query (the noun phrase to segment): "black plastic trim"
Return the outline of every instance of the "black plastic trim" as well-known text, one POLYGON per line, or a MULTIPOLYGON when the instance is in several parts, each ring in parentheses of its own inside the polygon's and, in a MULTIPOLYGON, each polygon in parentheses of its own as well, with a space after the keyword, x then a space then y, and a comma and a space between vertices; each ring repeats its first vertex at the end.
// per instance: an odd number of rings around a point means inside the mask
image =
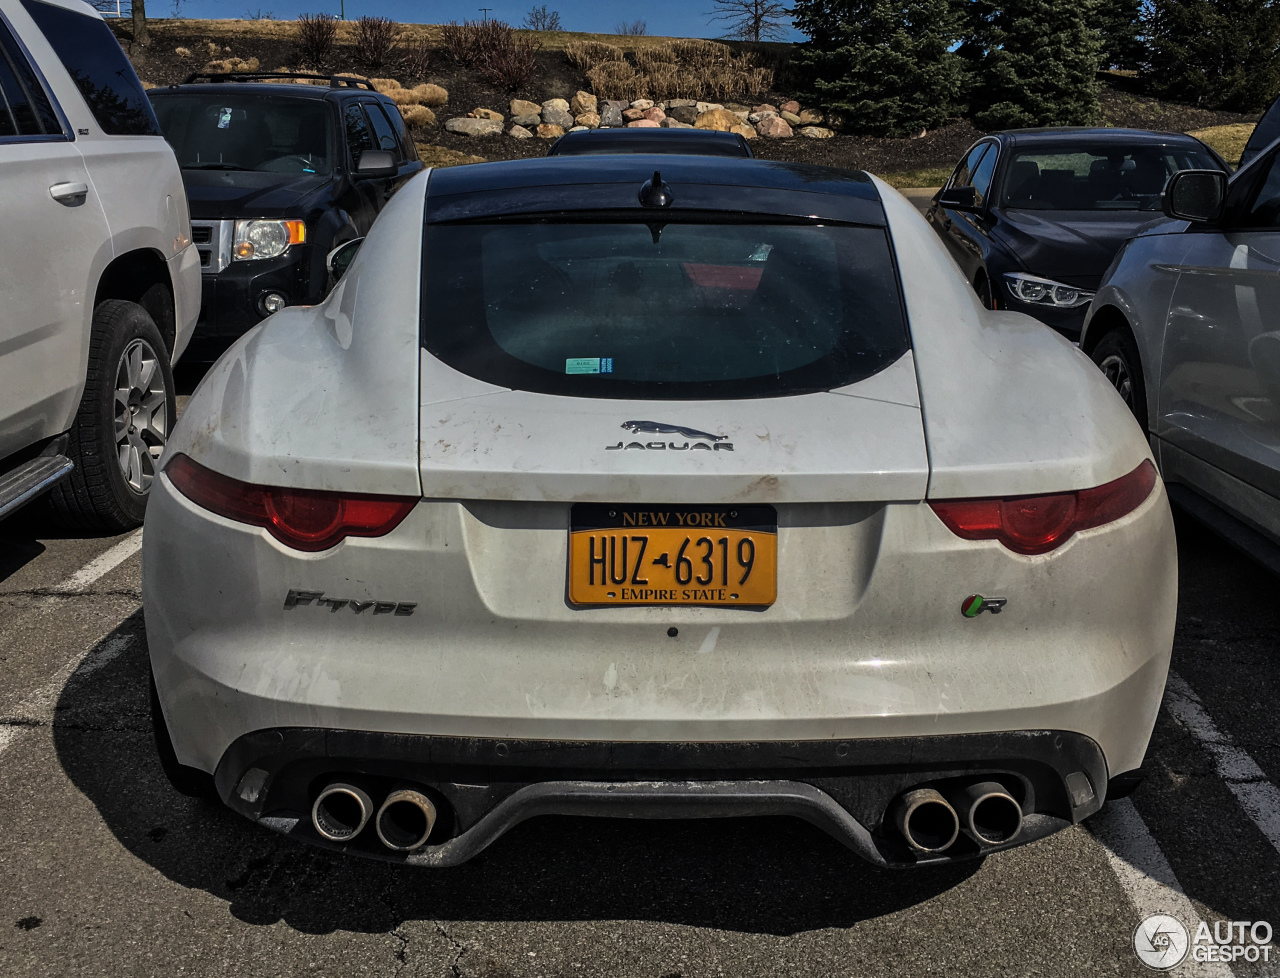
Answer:
POLYGON ((269 828, 327 848, 414 865, 451 866, 469 859, 519 822, 541 814, 580 814, 640 818, 673 818, 792 815, 816 825, 871 862, 888 867, 950 862, 1024 844, 1084 819, 1101 808, 1108 786, 1107 764, 1097 743, 1082 734, 1062 731, 1026 731, 866 740, 766 742, 565 742, 443 737, 306 728, 260 730, 240 737, 227 749, 214 774, 218 794, 231 808, 269 828), (963 839, 945 853, 927 857, 912 852, 883 821, 884 811, 903 790, 927 784, 942 788, 978 778, 1003 782, 1025 808, 1025 826, 1013 842, 992 846, 963 839), (447 812, 432 844, 407 856, 383 849, 366 837, 341 846, 325 842, 312 828, 307 814, 318 787, 339 776, 377 793, 405 781, 422 787, 447 812))

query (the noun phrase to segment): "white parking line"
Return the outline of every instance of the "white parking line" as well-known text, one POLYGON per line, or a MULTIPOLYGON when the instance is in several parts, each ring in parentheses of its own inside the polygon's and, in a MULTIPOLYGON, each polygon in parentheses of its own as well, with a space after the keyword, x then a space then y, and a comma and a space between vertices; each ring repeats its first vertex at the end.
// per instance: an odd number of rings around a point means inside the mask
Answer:
POLYGON ((1280 789, 1266 779, 1265 774, 1247 752, 1238 746, 1230 736, 1219 729, 1195 692, 1177 673, 1170 671, 1166 689, 1166 705, 1171 715, 1189 732, 1213 758, 1218 775, 1224 781, 1246 813, 1276 850, 1280 853, 1280 789))
MULTIPOLYGON (((1193 935, 1201 918, 1185 894, 1170 864, 1129 798, 1109 802, 1103 810, 1089 820, 1088 827, 1105 849, 1110 866, 1141 919, 1155 913, 1168 913, 1180 920, 1193 935)), ((1217 962, 1197 962, 1189 956, 1178 969, 1178 974, 1200 978, 1235 978, 1228 964, 1217 962)))
POLYGON ((9 722, 0 724, 0 755, 38 726, 51 724, 59 696, 73 677, 76 681, 102 668, 129 648, 137 640, 133 634, 116 635, 95 643, 66 661, 51 678, 21 701, 7 718, 9 722))
POLYGON ((67 593, 83 591, 141 549, 143 529, 139 528, 50 590, 60 593, 67 593))

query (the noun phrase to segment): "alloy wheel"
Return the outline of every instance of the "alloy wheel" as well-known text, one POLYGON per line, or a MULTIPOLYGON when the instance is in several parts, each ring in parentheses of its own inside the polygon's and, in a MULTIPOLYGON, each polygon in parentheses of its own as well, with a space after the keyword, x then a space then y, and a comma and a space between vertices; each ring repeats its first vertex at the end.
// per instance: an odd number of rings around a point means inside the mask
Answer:
POLYGON ((114 433, 120 469, 130 487, 141 495, 147 493, 155 476, 157 462, 165 447, 169 428, 168 400, 158 356, 149 343, 140 338, 128 343, 118 362, 114 399, 114 433))
POLYGON ((1132 409, 1133 405, 1133 380, 1129 365, 1123 356, 1119 354, 1111 354, 1104 358, 1098 365, 1106 377, 1120 394, 1125 403, 1132 409))

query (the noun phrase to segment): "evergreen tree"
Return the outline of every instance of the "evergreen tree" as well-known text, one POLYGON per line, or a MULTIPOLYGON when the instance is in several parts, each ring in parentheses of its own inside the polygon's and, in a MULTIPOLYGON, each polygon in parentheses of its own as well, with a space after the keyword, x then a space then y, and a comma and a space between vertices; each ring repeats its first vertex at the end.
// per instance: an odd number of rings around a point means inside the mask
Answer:
POLYGON ((844 124, 864 132, 894 136, 915 135, 962 114, 967 83, 966 65, 953 49, 963 33, 964 15, 948 0, 797 0, 792 11, 795 26, 810 39, 791 60, 798 79, 814 100, 840 115, 844 124))
POLYGON ((1103 45, 1094 27, 1096 0, 973 0, 973 36, 960 50, 972 61, 978 81, 974 91, 973 119, 980 128, 990 130, 1021 127, 1095 124, 1098 115, 1100 86, 1096 77, 1103 45))
POLYGON ((1094 22, 1102 44, 1101 67, 1133 71, 1140 71, 1146 65, 1146 47, 1142 38, 1143 16, 1143 0, 1099 0, 1094 22))
POLYGON ((1241 111, 1262 110, 1280 91, 1280 10, 1274 0, 1152 0, 1144 28, 1149 41, 1151 67, 1147 78, 1153 92, 1167 99, 1197 105, 1241 111))

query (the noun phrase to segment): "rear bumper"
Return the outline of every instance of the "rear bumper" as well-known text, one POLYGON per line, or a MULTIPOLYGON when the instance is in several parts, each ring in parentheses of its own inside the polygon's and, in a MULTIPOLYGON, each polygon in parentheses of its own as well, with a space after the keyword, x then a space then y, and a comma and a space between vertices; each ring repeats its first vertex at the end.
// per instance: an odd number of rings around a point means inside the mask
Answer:
POLYGON ((950 862, 1006 849, 1045 837, 1098 811, 1105 797, 1108 773, 1101 749, 1091 738, 1065 731, 1035 730, 983 734, 845 741, 662 743, 533 741, 415 736, 317 728, 265 729, 239 738, 224 754, 214 776, 220 795, 231 808, 271 829, 326 848, 418 866, 445 867, 464 863, 524 819, 546 814, 634 818, 709 818, 789 814, 814 824, 873 864, 900 867, 950 862), (944 853, 924 854, 913 851, 890 825, 885 813, 896 798, 908 789, 931 785, 946 794, 948 785, 975 780, 1000 781, 1024 809, 1023 829, 1011 840, 994 846, 963 834, 944 853), (392 788, 408 783, 430 794, 443 815, 427 846, 405 855, 380 846, 371 825, 349 844, 328 843, 310 826, 310 807, 322 786, 335 780, 362 785, 377 804, 392 788))

